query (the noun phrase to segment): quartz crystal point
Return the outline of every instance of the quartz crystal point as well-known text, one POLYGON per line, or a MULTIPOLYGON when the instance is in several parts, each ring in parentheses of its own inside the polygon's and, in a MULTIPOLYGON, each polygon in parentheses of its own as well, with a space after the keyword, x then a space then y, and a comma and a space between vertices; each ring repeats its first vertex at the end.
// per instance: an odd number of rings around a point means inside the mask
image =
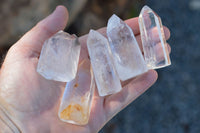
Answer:
POLYGON ((80 45, 78 39, 75 35, 71 35, 65 32, 61 31, 56 34, 47 40, 45 42, 42 48, 37 68, 37 72, 47 79, 52 80, 64 82, 66 82, 70 81, 75 78, 75 77, 77 70, 81 46, 80 45))
POLYGON ((93 94, 95 86, 92 69, 91 69, 89 60, 84 60, 80 63, 79 68, 76 77, 71 81, 67 83, 62 100, 60 106, 58 114, 59 117, 62 121, 78 125, 84 125, 88 123, 89 118, 90 114, 90 110, 93 94))
POLYGON ((92 67, 93 67, 94 75, 96 82, 96 83, 98 90, 100 96, 105 96, 111 94, 113 94, 119 92, 122 88, 120 82, 120 80, 117 74, 113 64, 113 60, 108 42, 106 38, 104 36, 97 32, 91 29, 88 37, 87 42, 88 51, 90 56, 92 67))
POLYGON ((132 29, 124 22, 117 16, 115 14, 109 19, 107 27, 107 34, 109 41, 110 46, 114 61, 114 63, 115 67, 120 79, 123 80, 123 81, 131 78, 141 74, 148 71, 146 70, 148 70, 142 54, 134 35, 132 29))
POLYGON ((168 50, 166 41, 162 24, 160 17, 151 9, 147 6, 144 6, 139 16, 139 22, 141 38, 143 47, 144 55, 145 60, 149 69, 155 69, 164 67, 170 65, 171 63, 168 50))

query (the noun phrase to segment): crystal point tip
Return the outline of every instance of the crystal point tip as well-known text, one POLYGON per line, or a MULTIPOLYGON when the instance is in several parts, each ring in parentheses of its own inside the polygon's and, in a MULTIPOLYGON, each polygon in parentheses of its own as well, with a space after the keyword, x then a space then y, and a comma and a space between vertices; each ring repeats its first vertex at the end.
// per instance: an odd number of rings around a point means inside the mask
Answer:
MULTIPOLYGON (((89 33, 88 38, 94 38, 93 37, 93 36, 101 34, 96 31, 92 29, 91 29, 89 33)), ((88 39, 88 40, 89 40, 90 39, 88 39)))
POLYGON ((92 29, 91 29, 90 28, 89 34, 90 34, 94 32, 96 31, 92 29))
POLYGON ((154 15, 155 13, 154 12, 149 6, 145 5, 142 9, 139 15, 139 17, 143 17, 142 16, 145 12, 149 12, 147 13, 152 12, 154 15))
POLYGON ((108 29, 107 30, 108 32, 110 28, 111 29, 117 26, 118 23, 119 25, 122 20, 115 14, 114 14, 109 18, 107 26, 108 29))
POLYGON ((120 18, 115 14, 113 14, 110 18, 108 22, 108 23, 114 21, 115 23, 117 19, 119 22, 120 18))

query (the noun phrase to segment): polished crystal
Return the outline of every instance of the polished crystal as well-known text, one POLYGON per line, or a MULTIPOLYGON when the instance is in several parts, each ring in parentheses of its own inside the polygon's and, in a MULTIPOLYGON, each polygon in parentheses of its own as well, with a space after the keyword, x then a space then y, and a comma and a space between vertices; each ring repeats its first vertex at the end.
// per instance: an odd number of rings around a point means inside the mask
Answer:
POLYGON ((133 32, 131 28, 117 16, 115 14, 109 19, 107 27, 107 34, 109 41, 110 46, 114 61, 114 63, 115 67, 120 79, 124 81, 125 80, 129 79, 146 72, 148 70, 142 54, 135 37, 133 32))
POLYGON ((151 9, 147 6, 144 6, 139 16, 139 23, 141 38, 143 47, 144 55, 145 60, 149 69, 155 69, 164 67, 170 65, 171 63, 168 50, 166 41, 162 24, 160 17, 151 9))
POLYGON ((113 57, 112 57, 109 45, 107 40, 104 36, 97 32, 93 30, 90 30, 89 37, 88 35, 87 45, 90 58, 94 73, 94 78, 95 76, 96 83, 98 90, 100 96, 104 96, 115 93, 119 92, 122 88, 120 82, 120 80, 118 76, 114 67, 113 61, 113 57))
POLYGON ((89 60, 84 60, 80 63, 76 77, 71 81, 67 83, 63 96, 60 106, 59 110, 58 115, 60 119, 61 120, 65 122, 72 123, 78 125, 83 125, 87 124, 89 120, 91 104, 94 90, 95 86, 92 69, 91 69, 89 60))
POLYGON ((79 59, 80 51, 81 46, 80 45, 78 39, 75 35, 71 35, 65 32, 61 31, 56 34, 47 40, 45 42, 42 48, 37 68, 37 72, 47 79, 52 80, 66 82, 68 82, 75 78, 76 73, 79 59))

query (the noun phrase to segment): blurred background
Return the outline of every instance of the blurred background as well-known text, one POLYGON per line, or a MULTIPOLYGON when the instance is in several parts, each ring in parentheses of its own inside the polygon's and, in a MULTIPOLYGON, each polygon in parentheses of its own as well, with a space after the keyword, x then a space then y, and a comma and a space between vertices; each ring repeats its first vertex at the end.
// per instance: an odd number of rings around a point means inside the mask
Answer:
POLYGON ((62 4, 66 6, 70 13, 70 20, 68 25, 65 30, 70 33, 74 33, 80 36, 89 32, 89 29, 97 29, 106 25, 108 18, 115 13, 123 19, 126 19, 138 16, 142 6, 146 4, 159 14, 164 24, 171 30, 171 37, 168 43, 171 44, 172 51, 171 55, 172 65, 166 68, 158 70, 159 77, 156 83, 151 88, 112 119, 99 133, 200 133, 200 68, 200 0, 0 0, 0 52, 1 62, 10 46, 14 43, 26 32, 38 22, 54 10, 58 4, 62 4))

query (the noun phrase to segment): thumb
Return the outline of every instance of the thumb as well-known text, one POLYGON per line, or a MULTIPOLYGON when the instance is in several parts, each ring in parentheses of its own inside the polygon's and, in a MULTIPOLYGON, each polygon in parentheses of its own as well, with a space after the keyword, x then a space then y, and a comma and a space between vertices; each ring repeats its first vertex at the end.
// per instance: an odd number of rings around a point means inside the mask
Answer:
POLYGON ((68 19, 68 13, 67 9, 63 6, 58 6, 52 14, 51 14, 47 17, 41 21, 34 27, 21 38, 15 45, 19 45, 16 47, 21 48, 25 47, 24 46, 28 47, 28 52, 27 50, 24 54, 28 53, 30 54, 34 52, 39 53, 40 53, 42 46, 45 40, 46 40, 51 37, 51 36, 59 31, 64 29, 67 23, 68 19))

